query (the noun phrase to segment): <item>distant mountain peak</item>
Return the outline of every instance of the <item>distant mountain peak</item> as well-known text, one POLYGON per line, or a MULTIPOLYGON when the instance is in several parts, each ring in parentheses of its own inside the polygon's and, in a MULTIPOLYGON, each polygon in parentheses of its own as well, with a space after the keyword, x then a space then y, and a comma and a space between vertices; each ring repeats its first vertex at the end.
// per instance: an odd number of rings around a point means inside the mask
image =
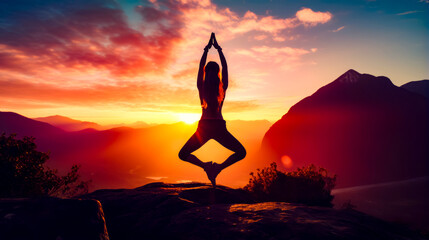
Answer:
MULTIPOLYGON (((281 167, 287 168, 283 162, 283 156, 289 156, 293 161, 293 167, 302 167, 311 163, 325 167, 339 176, 339 185, 348 186, 377 183, 424 176, 429 172, 429 152, 427 148, 429 144, 429 116, 428 105, 425 98, 405 89, 397 87, 386 76, 375 76, 365 73, 361 74, 353 70, 349 70, 334 81, 322 87, 310 96, 305 98, 290 108, 288 112, 267 131, 263 140, 263 147, 281 167)), ((415 86, 416 92, 424 87, 425 81, 408 84, 408 88, 415 86)))
POLYGON ((408 91, 416 93, 421 95, 427 98, 429 102, 429 80, 427 79, 424 80, 416 81, 409 82, 401 86, 401 88, 408 90, 408 91))
POLYGON ((361 74, 353 69, 350 69, 335 80, 336 81, 344 83, 353 83, 357 82, 361 75, 361 74))
POLYGON ((350 69, 332 82, 331 85, 338 87, 353 86, 358 86, 366 88, 381 89, 387 88, 396 87, 391 81, 390 79, 384 76, 374 76, 369 74, 363 73, 362 74, 358 72, 353 69, 350 69))
POLYGON ((89 128, 97 129, 101 129, 102 128, 99 124, 92 122, 76 120, 71 118, 59 115, 53 115, 51 116, 35 118, 33 119, 35 120, 43 122, 48 123, 54 126, 67 131, 78 131, 89 128))

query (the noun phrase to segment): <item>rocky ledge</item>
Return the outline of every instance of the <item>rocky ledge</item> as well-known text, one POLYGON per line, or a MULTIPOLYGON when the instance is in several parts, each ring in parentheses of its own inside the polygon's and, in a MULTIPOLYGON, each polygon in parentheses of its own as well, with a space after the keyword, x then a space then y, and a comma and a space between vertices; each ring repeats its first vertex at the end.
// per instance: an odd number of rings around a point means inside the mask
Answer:
POLYGON ((23 198, 20 199, 14 198, 8 199, 0 199, 0 239, 3 240, 108 240, 109 238, 106 227, 103 211, 100 203, 96 200, 66 199, 50 198, 37 198, 33 199, 23 198))
POLYGON ((103 207, 110 239, 114 240, 141 239, 424 239, 420 235, 401 226, 386 222, 354 210, 340 210, 322 207, 316 207, 280 202, 255 203, 250 196, 242 190, 220 186, 216 189, 212 189, 209 185, 199 183, 177 184, 152 183, 142 187, 131 189, 99 190, 81 197, 82 198, 99 200, 103 207))

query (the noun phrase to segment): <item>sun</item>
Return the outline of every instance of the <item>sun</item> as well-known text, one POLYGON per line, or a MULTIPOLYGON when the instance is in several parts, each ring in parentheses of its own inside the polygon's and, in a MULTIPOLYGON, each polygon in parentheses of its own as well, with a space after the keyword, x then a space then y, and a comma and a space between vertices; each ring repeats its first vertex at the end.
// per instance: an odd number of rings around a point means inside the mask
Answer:
POLYGON ((179 115, 178 113, 179 119, 179 120, 187 124, 192 124, 199 120, 201 116, 200 114, 194 113, 180 113, 179 115))

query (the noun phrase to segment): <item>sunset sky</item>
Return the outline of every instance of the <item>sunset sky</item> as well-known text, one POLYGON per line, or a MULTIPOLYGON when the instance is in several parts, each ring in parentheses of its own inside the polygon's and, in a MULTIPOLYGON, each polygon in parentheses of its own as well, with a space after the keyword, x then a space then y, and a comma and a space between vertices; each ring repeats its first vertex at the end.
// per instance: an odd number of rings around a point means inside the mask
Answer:
MULTIPOLYGON (((104 0, 36 1, 7 0, 0 2, 0 111, 13 111, 29 117, 40 117, 58 114, 81 120, 92 121, 102 124, 129 123, 140 121, 151 123, 170 123, 191 118, 197 120, 201 112, 196 85, 198 63, 211 32, 215 32, 228 62, 230 82, 223 111, 226 120, 239 119, 245 120, 264 119, 274 122, 287 112, 290 107, 351 68, 363 73, 387 76, 398 86, 407 82, 429 78, 429 0, 406 0, 402 1, 380 0, 325 1, 247 0, 178 0, 120 1, 104 0)), ((219 61, 216 51, 211 49, 208 60, 219 61)))

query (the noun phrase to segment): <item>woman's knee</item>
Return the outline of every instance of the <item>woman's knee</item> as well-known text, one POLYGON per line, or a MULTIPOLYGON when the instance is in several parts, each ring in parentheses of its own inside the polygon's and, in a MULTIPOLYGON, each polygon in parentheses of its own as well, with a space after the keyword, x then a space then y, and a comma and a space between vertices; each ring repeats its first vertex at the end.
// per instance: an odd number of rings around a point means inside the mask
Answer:
POLYGON ((179 152, 179 155, 178 155, 180 159, 185 161, 188 157, 190 154, 190 153, 182 148, 179 152))
POLYGON ((241 147, 236 153, 236 155, 237 159, 242 160, 240 159, 244 159, 247 153, 244 147, 241 147))

